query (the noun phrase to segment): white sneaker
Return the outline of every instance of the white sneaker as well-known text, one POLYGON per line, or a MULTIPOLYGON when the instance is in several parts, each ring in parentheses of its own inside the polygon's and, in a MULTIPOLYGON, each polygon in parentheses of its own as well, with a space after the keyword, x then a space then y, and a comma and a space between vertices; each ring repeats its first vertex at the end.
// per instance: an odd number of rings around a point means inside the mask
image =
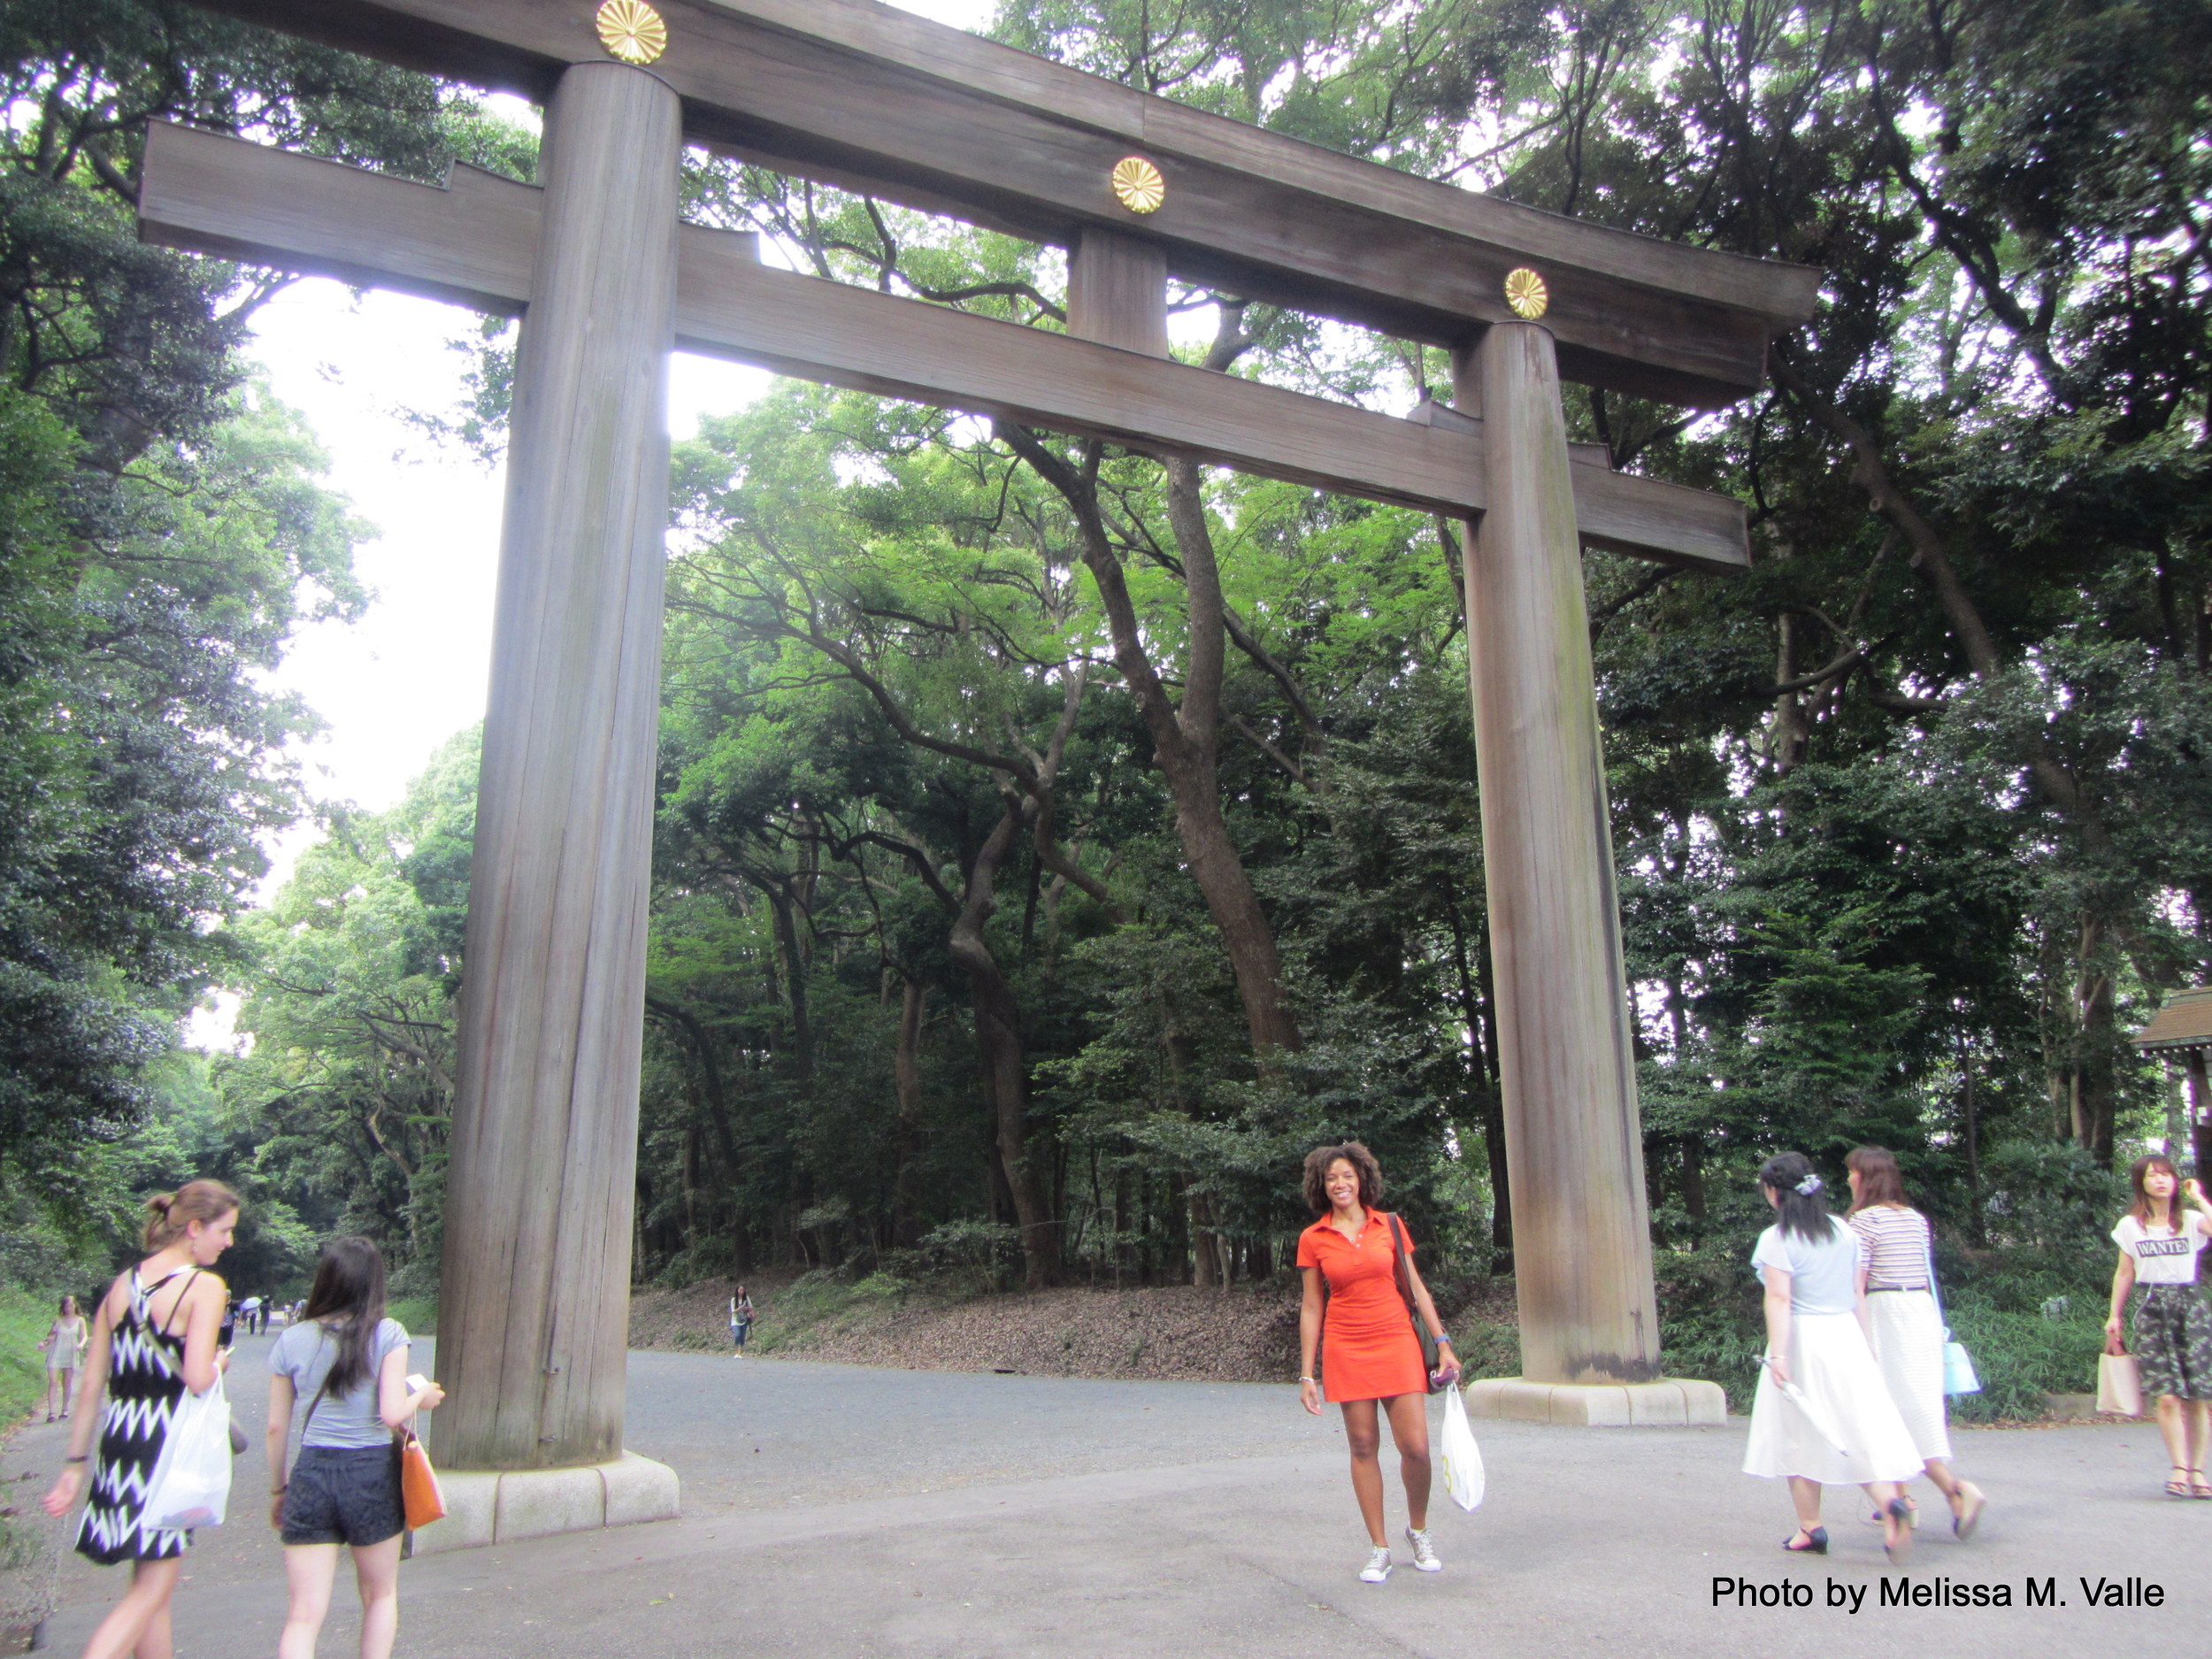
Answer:
POLYGON ((1441 1571, 1442 1563, 1433 1550, 1429 1532, 1425 1530, 1415 1529, 1409 1525, 1405 1530, 1405 1536, 1413 1551, 1413 1564, 1417 1570, 1425 1572, 1441 1571))
POLYGON ((1358 1574, 1359 1579, 1364 1583, 1379 1584, 1386 1580, 1392 1571, 1393 1564, 1390 1552, 1386 1547, 1377 1547, 1372 1549, 1367 1564, 1358 1574))

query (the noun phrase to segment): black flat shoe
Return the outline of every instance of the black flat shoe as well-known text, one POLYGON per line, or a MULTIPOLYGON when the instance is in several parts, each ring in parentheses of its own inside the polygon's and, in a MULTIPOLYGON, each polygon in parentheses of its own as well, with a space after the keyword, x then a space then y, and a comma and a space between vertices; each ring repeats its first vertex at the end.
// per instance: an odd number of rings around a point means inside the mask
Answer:
POLYGON ((1782 1547, 1787 1553, 1808 1554, 1824 1555, 1828 1553, 1829 1539, 1824 1526, 1816 1526, 1811 1529, 1798 1529, 1809 1541, 1801 1546, 1793 1541, 1799 1534, 1794 1532, 1786 1539, 1782 1547))

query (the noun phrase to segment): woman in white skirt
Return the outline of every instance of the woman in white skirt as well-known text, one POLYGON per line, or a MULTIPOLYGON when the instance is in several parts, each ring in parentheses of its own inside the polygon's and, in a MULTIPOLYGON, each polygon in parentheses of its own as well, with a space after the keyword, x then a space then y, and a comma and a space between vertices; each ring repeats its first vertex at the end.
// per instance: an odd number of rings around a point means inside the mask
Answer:
POLYGON ((1826 1554, 1830 1539, 1820 1519, 1823 1486, 1868 1485, 1883 1508, 1885 1546, 1893 1565, 1903 1563, 1912 1534, 1902 1486, 1921 1471, 1921 1460, 1877 1367, 1860 1319, 1865 1297, 1858 1289, 1860 1248, 1856 1235, 1832 1215, 1821 1195, 1823 1182, 1805 1156, 1792 1152, 1770 1158, 1758 1173, 1763 1193, 1778 1217, 1760 1237, 1752 1259, 1764 1283, 1768 1347, 1755 1393, 1744 1469, 1749 1475, 1788 1479, 1799 1526, 1782 1546, 1792 1553, 1826 1554))
POLYGON ((1863 1145, 1847 1156, 1846 1164, 1853 1202, 1847 1218, 1862 1246, 1859 1288, 1864 1297, 1869 1336, 1878 1366, 1920 1455, 1924 1471, 1949 1502, 1954 1535, 1962 1540, 1972 1537, 1986 1500, 1976 1486, 1952 1474, 1944 1388, 1944 1327, 1934 1289, 1931 1224, 1907 1203, 1897 1159, 1886 1148, 1863 1145))

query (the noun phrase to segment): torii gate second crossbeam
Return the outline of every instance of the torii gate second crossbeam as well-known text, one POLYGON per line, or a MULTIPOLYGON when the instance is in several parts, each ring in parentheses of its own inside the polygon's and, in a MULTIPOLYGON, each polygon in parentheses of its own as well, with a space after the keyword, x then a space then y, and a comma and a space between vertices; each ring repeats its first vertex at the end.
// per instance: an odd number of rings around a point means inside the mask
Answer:
POLYGON ((1640 239, 1420 180, 1175 105, 861 0, 200 0, 209 8, 547 103, 536 188, 461 171, 443 192, 170 128, 150 140, 141 204, 146 235, 172 244, 520 311, 493 668, 471 887, 441 1317, 441 1363, 449 1391, 434 1437, 456 1506, 439 1548, 673 1513, 673 1478, 620 1452, 666 506, 665 357, 678 342, 805 376, 1017 419, 1453 514, 1463 522, 1471 660, 1521 1311, 1525 1378, 1492 1391, 1493 1408, 1559 1422, 1703 1421, 1719 1410, 1717 1387, 1661 1380, 1639 1120, 1579 549, 1583 541, 1705 570, 1746 564, 1742 511, 1729 500, 1616 473, 1566 442, 1559 374, 1709 407, 1757 388, 1770 331, 1810 314, 1815 273, 1640 239), (679 227, 677 163, 686 141, 1071 247, 1070 338, 763 268, 747 240, 679 227), (1171 273, 1454 348, 1456 408, 1403 422, 1165 362, 1164 286, 1171 273))

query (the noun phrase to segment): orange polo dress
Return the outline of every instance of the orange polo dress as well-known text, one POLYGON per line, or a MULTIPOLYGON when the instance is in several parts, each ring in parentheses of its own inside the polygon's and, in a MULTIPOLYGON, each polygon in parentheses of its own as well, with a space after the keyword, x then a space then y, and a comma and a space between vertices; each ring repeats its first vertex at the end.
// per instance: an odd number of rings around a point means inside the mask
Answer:
MULTIPOLYGON (((1426 1383, 1420 1347, 1395 1276, 1394 1247, 1387 1213, 1369 1210, 1358 1240, 1348 1239, 1325 1217, 1302 1233, 1296 1259, 1300 1268, 1318 1267, 1327 1286, 1321 1346, 1320 1380, 1325 1400, 1339 1402, 1425 1394, 1426 1383)), ((1409 1230, 1405 1234, 1409 1256, 1414 1245, 1409 1230)))

